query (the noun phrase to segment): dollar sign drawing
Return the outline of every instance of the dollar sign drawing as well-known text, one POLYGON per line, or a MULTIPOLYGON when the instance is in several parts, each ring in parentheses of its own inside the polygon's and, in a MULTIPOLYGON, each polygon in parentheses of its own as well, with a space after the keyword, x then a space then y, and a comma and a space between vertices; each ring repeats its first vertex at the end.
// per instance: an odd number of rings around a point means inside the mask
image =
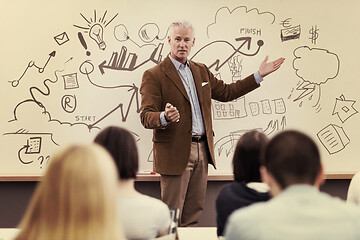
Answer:
POLYGON ((312 36, 308 39, 311 39, 311 42, 314 44, 316 44, 316 40, 318 39, 318 30, 319 30, 315 24, 315 28, 314 25, 309 31, 309 32, 311 35, 312 36))

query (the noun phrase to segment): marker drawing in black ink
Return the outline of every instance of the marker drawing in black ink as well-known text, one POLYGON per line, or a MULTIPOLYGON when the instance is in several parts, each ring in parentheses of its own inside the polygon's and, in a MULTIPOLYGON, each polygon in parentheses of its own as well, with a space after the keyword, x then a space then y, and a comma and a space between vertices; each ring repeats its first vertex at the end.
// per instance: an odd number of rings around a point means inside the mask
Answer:
MULTIPOLYGON (((78 32, 78 37, 80 41, 80 42, 84 48, 86 50, 87 50, 87 45, 83 36, 81 32, 78 32)), ((89 56, 92 54, 88 51, 86 51, 86 54, 88 56, 89 56)))
POLYGON ((7 82, 11 83, 12 88, 13 87, 17 87, 19 84, 21 80, 24 76, 28 70, 28 69, 33 67, 37 68, 39 73, 43 73, 47 65, 52 57, 55 57, 56 53, 56 51, 52 51, 49 55, 49 56, 45 64, 41 67, 37 65, 36 65, 34 61, 30 61, 28 64, 28 65, 21 76, 20 77, 20 78, 15 80, 9 81, 7 82))
POLYGON ((190 60, 196 59, 201 52, 201 54, 209 49, 222 49, 220 48, 231 49, 231 53, 225 60, 221 61, 220 59, 216 59, 215 61, 209 60, 211 64, 208 64, 208 68, 211 69, 214 67, 214 70, 217 71, 221 68, 229 61, 238 53, 241 55, 248 56, 253 56, 257 55, 264 43, 262 40, 258 40, 257 43, 257 48, 254 52, 250 53, 247 53, 241 50, 243 47, 247 45, 247 49, 250 50, 251 42, 251 37, 239 37, 241 38, 236 38, 236 41, 239 41, 243 43, 238 47, 236 49, 232 44, 226 41, 218 40, 220 41, 214 41, 206 45, 201 48, 192 56, 190 60))
POLYGON ((339 73, 340 63, 339 57, 335 54, 325 49, 315 48, 310 48, 306 46, 301 46, 292 51, 295 57, 292 63, 293 68, 297 76, 303 80, 297 85, 296 90, 301 91, 301 92, 293 101, 301 101, 299 105, 301 107, 304 100, 306 96, 308 101, 312 102, 312 107, 315 108, 317 113, 321 110, 320 102, 321 96, 321 85, 326 84, 330 80, 335 79, 339 73), (316 68, 312 67, 316 65, 316 68))
POLYGON ((338 116, 338 117, 343 124, 346 120, 347 120, 354 115, 358 113, 357 108, 356 110, 354 106, 356 102, 355 100, 349 100, 344 98, 346 97, 342 94, 339 98, 336 98, 336 100, 334 108, 332 114, 338 116))
POLYGON ((75 110, 77 106, 77 102, 76 97, 75 95, 64 95, 61 100, 61 105, 64 111, 68 113, 73 113, 75 110))
POLYGON ((54 37, 54 41, 55 40, 57 44, 61 46, 62 45, 70 40, 66 32, 62 32, 64 33, 59 34, 54 37))
POLYGON ((229 15, 234 14, 238 12, 242 13, 242 10, 244 10, 243 13, 247 14, 254 13, 260 16, 262 15, 270 24, 273 24, 275 21, 275 16, 273 13, 266 11, 268 12, 260 12, 259 9, 255 8, 248 9, 246 6, 239 6, 231 10, 227 7, 223 7, 217 10, 216 15, 215 13, 215 18, 214 22, 208 25, 207 28, 207 34, 208 38, 212 37, 210 32, 218 33, 214 30, 213 32, 212 30, 213 26, 214 28, 218 22, 218 17, 224 15, 229 15))
POLYGON ((99 48, 101 50, 105 50, 106 46, 103 34, 105 26, 106 27, 117 17, 118 13, 114 16, 112 17, 110 21, 106 22, 105 16, 106 18, 107 11, 105 11, 103 16, 98 19, 97 18, 97 14, 95 9, 94 12, 94 16, 92 20, 92 18, 88 19, 82 14, 80 12, 80 14, 87 23, 87 26, 83 27, 78 25, 72 25, 78 28, 83 29, 87 34, 88 32, 89 37, 93 39, 99 48))
POLYGON ((108 64, 106 64, 107 61, 105 60, 98 66, 101 73, 101 74, 105 74, 105 73, 104 69, 108 69, 124 71, 135 71, 135 70, 148 62, 152 62, 156 64, 157 64, 162 60, 162 56, 161 54, 163 47, 164 43, 159 43, 159 44, 153 51, 149 57, 149 58, 142 62, 138 64, 137 63, 137 59, 138 57, 136 53, 131 53, 127 54, 127 49, 124 45, 121 49, 120 53, 116 52, 113 52, 110 59, 108 64))
MULTIPOLYGON (((253 129, 243 129, 245 130, 240 130, 232 132, 228 135, 222 137, 214 143, 214 149, 216 153, 220 156, 223 152, 225 149, 225 154, 227 158, 234 150, 236 146, 237 142, 244 133, 253 129)), ((255 129, 269 136, 270 135, 278 131, 281 131, 285 128, 286 124, 286 120, 285 116, 283 116, 280 123, 279 124, 279 120, 272 120, 270 121, 265 129, 259 128, 255 129)))
POLYGON ((313 26, 312 27, 309 31, 311 43, 316 44, 316 42, 319 36, 318 34, 319 28, 318 30, 317 25, 313 26))
POLYGON ((339 152, 343 150, 350 142, 350 140, 346 134, 343 128, 337 125, 333 124, 329 124, 324 128, 317 133, 317 137, 328 152, 331 155, 339 152))

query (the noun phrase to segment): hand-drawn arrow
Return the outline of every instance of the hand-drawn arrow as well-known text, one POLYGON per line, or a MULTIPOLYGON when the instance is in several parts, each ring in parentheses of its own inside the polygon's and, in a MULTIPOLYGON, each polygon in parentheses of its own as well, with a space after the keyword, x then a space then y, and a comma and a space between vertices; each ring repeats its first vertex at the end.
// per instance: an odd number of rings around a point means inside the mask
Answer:
POLYGON ((29 68, 33 67, 37 68, 39 73, 43 73, 45 69, 45 68, 49 62, 52 57, 55 57, 56 53, 56 51, 52 51, 49 55, 49 57, 43 67, 40 67, 36 65, 34 61, 30 61, 28 64, 28 65, 23 73, 20 77, 20 78, 16 80, 9 81, 7 82, 11 83, 12 87, 17 87, 20 81, 26 73, 29 68))
POLYGON ((211 65, 209 67, 210 70, 213 66, 215 66, 215 70, 217 71, 225 64, 231 59, 232 59, 235 54, 240 53, 247 56, 252 56, 256 55, 259 51, 261 47, 264 43, 261 39, 257 42, 258 46, 258 48, 256 52, 251 54, 246 54, 242 52, 240 52, 240 49, 247 44, 247 47, 249 51, 250 49, 251 41, 251 37, 242 37, 234 39, 237 41, 242 41, 244 42, 221 64, 220 65, 220 60, 218 59, 211 65))
POLYGON ((234 39, 237 41, 243 41, 243 42, 236 50, 233 45, 226 41, 215 41, 208 44, 203 47, 196 52, 191 58, 192 59, 199 53, 206 48, 211 45, 217 43, 226 43, 232 47, 234 49, 235 49, 233 53, 225 60, 221 63, 220 64, 220 59, 216 59, 214 63, 209 66, 209 70, 210 69, 215 66, 215 70, 217 71, 223 66, 231 59, 232 59, 235 54, 239 53, 246 56, 254 56, 258 53, 260 49, 264 44, 265 43, 261 40, 259 40, 257 41, 258 49, 253 53, 246 53, 241 51, 241 47, 242 49, 247 43, 247 49, 250 50, 251 41, 251 37, 242 37, 234 39))
POLYGON ((29 145, 24 145, 23 147, 19 149, 18 153, 18 157, 20 161, 24 164, 29 164, 33 162, 33 160, 29 162, 26 162, 21 159, 21 151, 30 147, 29 145))
POLYGON ((120 109, 122 118, 122 121, 125 122, 127 118, 134 98, 135 98, 136 102, 137 112, 138 114, 140 111, 139 103, 138 98, 138 87, 134 86, 136 85, 134 83, 133 86, 127 91, 134 91, 129 101, 129 102, 125 115, 124 112, 123 103, 121 103, 114 108, 98 120, 89 126, 91 128, 98 124, 100 122, 107 118, 110 115, 118 109, 120 109))

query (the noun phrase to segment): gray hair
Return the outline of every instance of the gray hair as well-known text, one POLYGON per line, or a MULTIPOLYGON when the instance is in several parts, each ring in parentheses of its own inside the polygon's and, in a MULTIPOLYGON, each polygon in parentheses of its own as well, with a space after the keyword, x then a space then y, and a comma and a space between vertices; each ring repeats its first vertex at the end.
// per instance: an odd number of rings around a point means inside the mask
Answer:
POLYGON ((194 28, 190 22, 186 21, 175 21, 170 24, 169 29, 168 36, 172 36, 174 31, 174 28, 177 27, 182 27, 187 29, 191 29, 192 33, 192 37, 194 37, 195 33, 195 32, 194 28))

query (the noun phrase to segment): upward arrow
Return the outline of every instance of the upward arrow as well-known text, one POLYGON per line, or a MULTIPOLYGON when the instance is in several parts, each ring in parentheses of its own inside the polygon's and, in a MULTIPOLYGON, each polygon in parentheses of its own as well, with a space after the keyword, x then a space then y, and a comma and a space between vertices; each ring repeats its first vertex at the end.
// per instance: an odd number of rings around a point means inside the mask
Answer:
MULTIPOLYGON (((220 65, 220 61, 218 58, 210 67, 209 65, 209 69, 214 66, 215 66, 215 70, 217 71, 227 62, 237 53, 241 51, 240 50, 246 43, 249 51, 251 44, 251 37, 241 37, 234 40, 239 41, 243 41, 243 43, 222 63, 220 65)), ((264 43, 262 40, 259 40, 257 43, 257 44, 259 47, 255 54, 249 55, 251 56, 257 54, 260 48, 264 43)), ((247 54, 242 53, 245 55, 247 54)))
POLYGON ((49 55, 52 57, 55 57, 56 53, 56 51, 52 51, 49 55))

